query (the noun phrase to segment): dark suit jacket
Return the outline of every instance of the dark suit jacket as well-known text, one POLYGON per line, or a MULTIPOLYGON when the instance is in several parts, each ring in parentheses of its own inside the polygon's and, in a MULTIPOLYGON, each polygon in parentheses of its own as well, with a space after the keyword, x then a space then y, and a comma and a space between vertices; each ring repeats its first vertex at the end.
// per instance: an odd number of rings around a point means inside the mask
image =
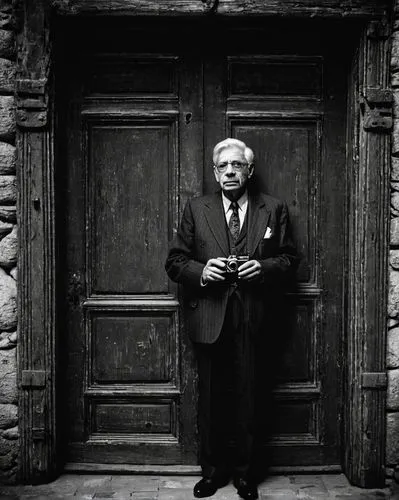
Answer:
MULTIPOLYGON (((231 289, 229 285, 208 283, 205 287, 201 287, 200 280, 204 266, 210 258, 229 256, 229 244, 222 200, 220 191, 214 194, 193 198, 187 202, 178 231, 169 251, 165 266, 168 276, 174 281, 183 284, 186 327, 192 340, 201 343, 214 343, 220 334, 231 289)), ((250 259, 257 259, 262 267, 262 273, 260 278, 251 282, 241 281, 238 287, 241 295, 245 313, 245 323, 252 334, 258 334, 266 315, 274 313, 284 290, 284 287, 296 266, 296 253, 291 237, 288 211, 286 204, 262 193, 250 194, 247 213, 248 220, 247 249, 250 259), (264 236, 268 226, 271 230, 271 238, 265 240, 264 236)))

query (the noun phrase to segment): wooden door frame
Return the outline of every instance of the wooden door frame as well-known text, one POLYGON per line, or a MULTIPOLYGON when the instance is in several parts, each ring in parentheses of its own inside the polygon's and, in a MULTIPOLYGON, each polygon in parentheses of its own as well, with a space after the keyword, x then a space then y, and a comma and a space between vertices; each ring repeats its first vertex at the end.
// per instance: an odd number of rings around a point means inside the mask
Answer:
POLYGON ((282 0, 276 8, 276 1, 251 0, 247 9, 241 0, 167 0, 162 2, 135 0, 127 0, 121 9, 121 1, 83 0, 23 0, 20 11, 21 19, 17 78, 17 143, 19 154, 18 174, 19 188, 18 213, 19 235, 19 347, 20 481, 33 483, 49 481, 60 472, 60 437, 62 429, 58 428, 56 397, 59 385, 57 378, 57 351, 61 340, 57 339, 56 266, 56 224, 55 155, 56 139, 53 108, 54 98, 51 45, 53 20, 57 15, 74 16, 89 14, 159 15, 245 15, 313 17, 363 20, 364 29, 359 41, 359 52, 353 68, 348 112, 347 197, 346 260, 348 272, 343 295, 345 305, 343 353, 344 372, 342 422, 342 443, 347 443, 342 458, 343 469, 352 483, 364 487, 383 486, 385 474, 385 399, 386 387, 385 358, 389 203, 390 135, 364 129, 368 109, 374 105, 379 90, 389 89, 389 61, 390 9, 378 0, 343 0, 338 7, 336 0, 282 0))

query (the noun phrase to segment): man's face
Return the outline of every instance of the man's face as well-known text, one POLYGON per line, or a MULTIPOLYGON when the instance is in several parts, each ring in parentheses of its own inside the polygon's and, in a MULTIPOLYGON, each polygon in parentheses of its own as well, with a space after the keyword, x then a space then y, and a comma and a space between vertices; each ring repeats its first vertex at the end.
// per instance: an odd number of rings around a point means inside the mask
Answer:
POLYGON ((217 159, 214 169, 215 177, 220 186, 227 197, 241 195, 245 190, 248 179, 253 175, 253 165, 249 165, 242 150, 234 147, 230 147, 221 151, 217 159))

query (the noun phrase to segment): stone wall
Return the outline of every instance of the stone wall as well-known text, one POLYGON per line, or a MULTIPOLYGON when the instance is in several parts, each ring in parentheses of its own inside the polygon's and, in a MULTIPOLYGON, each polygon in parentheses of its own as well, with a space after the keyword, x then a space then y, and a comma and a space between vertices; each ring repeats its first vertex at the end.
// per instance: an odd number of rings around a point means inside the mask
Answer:
POLYGON ((15 482, 18 465, 18 403, 17 380, 17 289, 16 285, 17 271, 17 249, 16 200, 17 196, 15 132, 16 128, 15 113, 15 101, 14 94, 16 59, 15 20, 13 8, 13 0, 0 0, 0 482, 4 483, 15 482))

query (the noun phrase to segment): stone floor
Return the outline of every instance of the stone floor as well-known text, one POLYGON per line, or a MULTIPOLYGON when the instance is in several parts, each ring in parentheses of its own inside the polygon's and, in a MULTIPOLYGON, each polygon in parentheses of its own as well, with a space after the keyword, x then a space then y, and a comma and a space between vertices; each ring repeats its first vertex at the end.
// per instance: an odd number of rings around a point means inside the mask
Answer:
MULTIPOLYGON (((165 500, 193 500, 192 490, 199 477, 195 476, 86 475, 65 474, 53 482, 45 485, 33 486, 0 486, 0 500, 33 500, 48 499, 52 500, 73 498, 83 500, 92 499, 165 500)), ((351 486, 343 474, 322 475, 291 475, 271 476, 259 485, 260 500, 314 500, 321 499, 359 500, 382 499, 399 500, 399 489, 398 485, 388 487, 381 489, 362 489, 351 486)), ((231 483, 214 494, 212 500, 239 500, 235 489, 231 483)))

